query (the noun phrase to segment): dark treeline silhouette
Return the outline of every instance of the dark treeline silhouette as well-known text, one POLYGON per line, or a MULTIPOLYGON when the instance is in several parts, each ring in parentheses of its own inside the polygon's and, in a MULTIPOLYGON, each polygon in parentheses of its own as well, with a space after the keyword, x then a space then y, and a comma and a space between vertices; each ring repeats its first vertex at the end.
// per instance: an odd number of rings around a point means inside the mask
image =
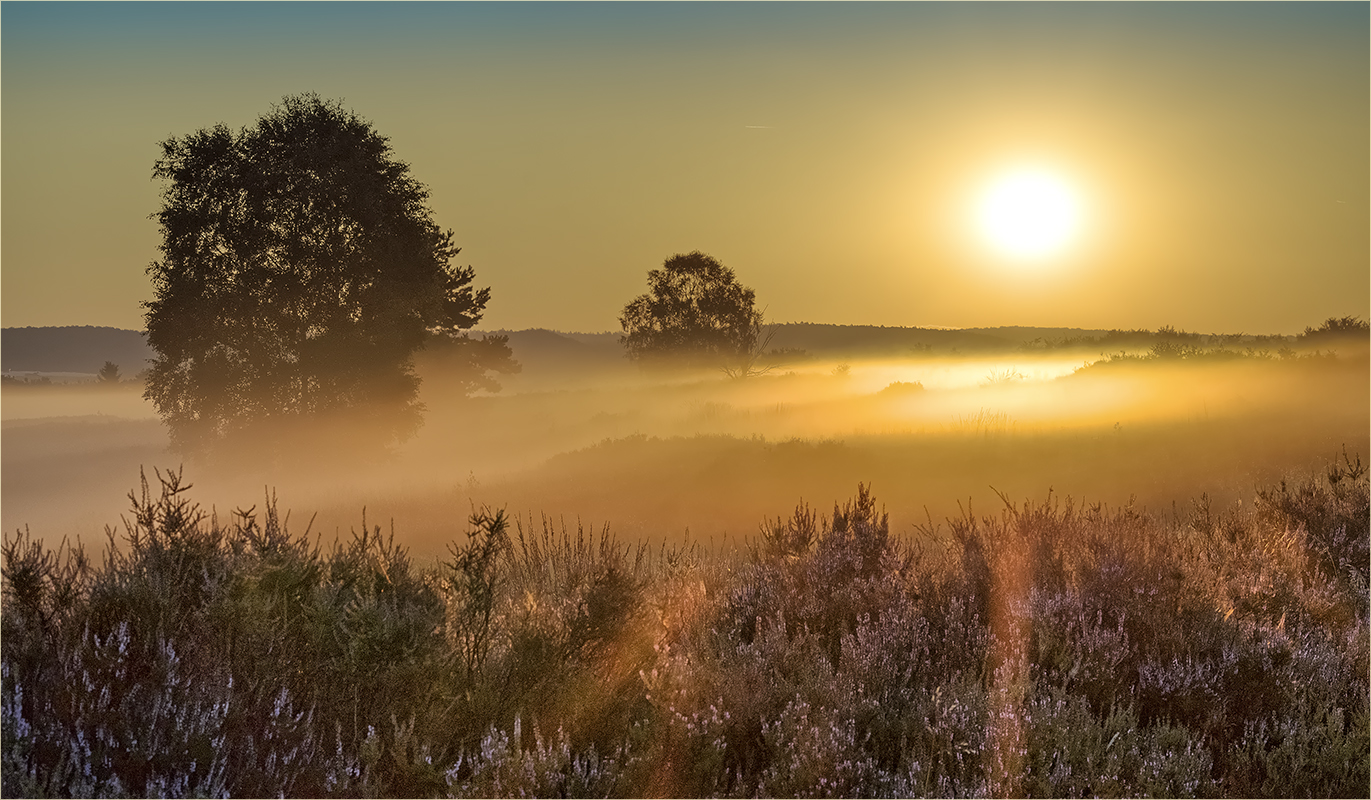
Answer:
POLYGON ((1300 342, 1316 346, 1333 346, 1353 344, 1365 347, 1371 343, 1371 324, 1355 316, 1345 316, 1343 317, 1330 317, 1317 327, 1308 327, 1297 337, 1300 342))
MULTIPOLYGON (((829 359, 873 357, 896 358, 1074 350, 1097 356, 1128 350, 1144 355, 1160 343, 1163 350, 1183 347, 1279 353, 1282 347, 1347 351, 1368 339, 1365 327, 1332 327, 1328 320, 1298 336, 1251 334, 1197 334, 1165 326, 1157 330, 1099 330, 1021 326, 957 329, 802 323, 774 323, 769 352, 785 365, 809 358, 829 359)), ((125 379, 135 377, 153 354, 137 331, 89 327, 3 328, 4 368, 21 371, 96 373, 107 359, 116 363, 125 379)), ((536 374, 607 369, 623 363, 622 333, 573 333, 542 329, 483 331, 480 336, 503 337, 515 360, 536 374)), ((442 347, 418 353, 415 360, 427 374, 438 375, 444 370, 460 370, 463 361, 445 356, 442 347)))
POLYGON ((147 343, 143 332, 110 327, 88 326, 63 326, 59 327, 37 327, 7 328, 0 330, 0 366, 9 371, 24 371, 97 373, 107 361, 115 363, 125 377, 131 377, 144 370, 155 353, 147 343))

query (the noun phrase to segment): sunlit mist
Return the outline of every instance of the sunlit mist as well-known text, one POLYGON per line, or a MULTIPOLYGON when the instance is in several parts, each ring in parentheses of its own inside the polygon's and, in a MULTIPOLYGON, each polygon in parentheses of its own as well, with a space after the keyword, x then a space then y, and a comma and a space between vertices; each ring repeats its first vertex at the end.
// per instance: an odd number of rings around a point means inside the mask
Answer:
POLYGON ((725 797, 1363 797, 1371 783, 1371 181, 1371 3, 453 3, 52 3, 0 2, 6 151, 0 394, 0 793, 6 796, 725 797))

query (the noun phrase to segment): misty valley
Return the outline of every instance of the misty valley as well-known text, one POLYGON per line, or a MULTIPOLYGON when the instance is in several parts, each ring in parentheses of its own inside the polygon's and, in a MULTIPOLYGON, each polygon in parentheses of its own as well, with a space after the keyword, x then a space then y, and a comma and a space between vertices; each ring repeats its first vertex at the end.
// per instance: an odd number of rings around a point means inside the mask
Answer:
POLYGON ((296 438, 302 449, 235 461, 175 457, 137 379, 98 383, 7 374, 3 397, 6 644, 4 778, 30 793, 431 796, 960 795, 1357 795, 1367 782, 1368 355, 1365 331, 1325 338, 1053 329, 937 330, 779 325, 751 376, 730 378, 716 369, 641 365, 624 358, 618 335, 502 330, 520 370, 477 392, 442 351, 416 354, 424 421, 415 436, 386 451, 339 450, 345 429, 296 438), (19 681, 11 664, 42 664, 42 684, 19 681))
POLYGON ((1367 314, 1367 4, 201 4, 4 4, 5 138, 11 150, 0 362, 0 795, 7 797, 896 797, 1367 796, 1371 777, 1371 327, 1367 314))
MULTIPOLYGON (((1316 347, 1280 358, 1278 344, 1205 337, 1206 355, 1145 360, 1160 339, 1146 332, 1111 355, 1097 342, 1073 343, 1064 331, 991 329, 995 333, 783 325, 768 373, 739 381, 708 370, 644 370, 623 358, 617 335, 506 331, 522 371, 497 377, 503 388, 470 396, 445 378, 445 362, 418 357, 425 420, 417 435, 386 452, 257 454, 246 463, 188 462, 186 476, 206 504, 226 508, 257 503, 267 486, 298 514, 316 515, 315 532, 347 533, 365 508, 374 520, 394 521, 406 545, 423 558, 441 557, 453 535, 451 516, 483 505, 612 527, 624 539, 742 546, 764 520, 800 500, 830 504, 864 482, 880 493, 902 537, 927 520, 954 516, 966 502, 990 507, 999 491, 1020 499, 1044 497, 1049 490, 1081 500, 1170 511, 1204 494, 1225 506, 1294 471, 1314 469, 1346 448, 1359 453, 1368 436, 1366 364, 1356 349, 1325 359, 1316 347)), ((13 384, 5 396, 4 529, 29 525, 47 535, 91 538, 119 518, 139 471, 181 467, 135 381, 113 386, 13 384)), ((345 437, 337 431, 314 441, 345 437)))
POLYGON ((1371 3, 46 3, 0 2, 6 149, 0 409, 0 797, 1367 797, 1371 792, 1371 218, 1371 3))

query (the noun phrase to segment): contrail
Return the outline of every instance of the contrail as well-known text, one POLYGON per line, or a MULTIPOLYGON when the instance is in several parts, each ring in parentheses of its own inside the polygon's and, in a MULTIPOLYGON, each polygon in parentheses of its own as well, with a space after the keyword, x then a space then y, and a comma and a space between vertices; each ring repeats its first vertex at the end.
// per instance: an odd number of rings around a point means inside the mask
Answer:
POLYGON ((748 129, 774 129, 775 126, 753 125, 745 125, 744 127, 748 129))

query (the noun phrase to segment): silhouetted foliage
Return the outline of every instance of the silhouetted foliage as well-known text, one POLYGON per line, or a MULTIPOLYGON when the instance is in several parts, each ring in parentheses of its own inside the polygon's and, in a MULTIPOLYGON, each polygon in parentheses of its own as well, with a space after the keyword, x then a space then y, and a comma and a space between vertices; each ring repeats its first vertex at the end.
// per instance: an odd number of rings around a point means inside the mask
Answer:
POLYGON ((110 361, 106 361, 97 374, 97 382, 103 384, 117 384, 121 381, 120 371, 118 365, 110 361))
POLYGON ((112 361, 131 373, 138 373, 154 354, 149 347, 142 332, 101 326, 61 326, 57 327, 5 327, 0 338, 0 358, 6 370, 19 371, 92 373, 97 371, 105 361, 112 361))
POLYGON ((432 338, 416 358, 416 362, 425 375, 441 374, 444 384, 456 387, 463 395, 478 391, 497 392, 502 388, 492 373, 516 374, 522 370, 520 363, 514 360, 508 335, 487 334, 477 339, 465 334, 432 338))
POLYGON ((50 387, 54 385, 51 379, 46 376, 35 376, 23 377, 8 375, 4 375, 0 377, 0 384, 7 388, 19 388, 50 387))
POLYGON ((1341 342, 1357 342, 1364 345, 1371 336, 1371 324, 1355 316, 1329 317, 1318 328, 1308 327, 1297 337, 1302 344, 1329 345, 1341 342))
POLYGON ((489 298, 489 289, 473 289, 473 269, 450 264, 459 251, 450 232, 437 227, 427 206, 428 192, 393 155, 387 140, 342 104, 308 94, 286 97, 252 127, 235 132, 222 124, 164 142, 152 175, 168 182, 157 218, 163 236, 162 259, 149 266, 156 295, 147 308, 148 342, 156 351, 146 393, 170 428, 175 448, 200 453, 248 431, 299 431, 301 421, 340 416, 365 423, 381 442, 406 438, 421 422, 412 356, 432 336, 449 337, 476 324, 489 298))
POLYGON ((891 383, 877 393, 878 396, 890 398, 906 397, 921 394, 925 392, 925 388, 921 382, 905 382, 897 381, 891 383))
POLYGON ((733 271, 709 255, 694 251, 684 255, 677 254, 666 260, 661 268, 648 272, 649 292, 628 303, 619 319, 625 332, 621 338, 630 358, 650 362, 665 362, 695 366, 721 367, 733 374, 750 374, 763 346, 763 314, 754 308, 755 292, 739 283, 733 271))
POLYGON ((458 656, 469 678, 475 676, 483 666, 490 646, 491 622, 499 585, 499 576, 496 570, 496 559, 507 545, 507 521, 502 509, 493 513, 484 510, 471 516, 472 529, 468 535, 471 541, 464 547, 449 545, 455 559, 447 565, 450 571, 447 589, 456 600, 457 609, 450 624, 458 656))

